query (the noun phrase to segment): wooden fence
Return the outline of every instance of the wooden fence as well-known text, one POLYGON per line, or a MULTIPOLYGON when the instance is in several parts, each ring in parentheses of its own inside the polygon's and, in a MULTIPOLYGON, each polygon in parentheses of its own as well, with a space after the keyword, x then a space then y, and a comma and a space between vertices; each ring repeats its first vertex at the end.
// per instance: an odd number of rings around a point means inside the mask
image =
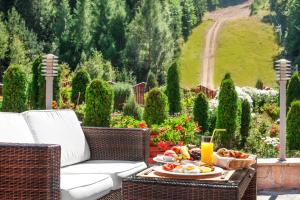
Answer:
POLYGON ((196 87, 191 90, 192 91, 198 94, 198 93, 202 92, 210 99, 211 99, 215 98, 216 94, 216 91, 214 90, 212 90, 204 86, 200 85, 196 87))
POLYGON ((141 82, 141 83, 134 85, 133 88, 135 96, 136 102, 141 105, 144 105, 144 99, 145 91, 145 87, 146 83, 145 82, 141 82))

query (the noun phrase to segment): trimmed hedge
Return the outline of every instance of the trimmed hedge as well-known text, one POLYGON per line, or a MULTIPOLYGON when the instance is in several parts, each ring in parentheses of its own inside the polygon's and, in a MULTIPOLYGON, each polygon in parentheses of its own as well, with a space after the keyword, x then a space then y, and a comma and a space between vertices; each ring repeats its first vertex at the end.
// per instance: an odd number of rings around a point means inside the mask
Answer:
POLYGON ((122 111, 123 108, 125 103, 132 94, 133 96, 133 92, 132 85, 125 83, 117 83, 113 85, 114 95, 114 110, 118 111, 122 111))
POLYGON ((201 126, 202 132, 205 133, 208 129, 208 113, 209 107, 207 98, 203 92, 202 92, 197 95, 197 96, 194 103, 193 113, 194 117, 194 121, 198 122, 199 126, 201 126))
POLYGON ((251 111, 250 102, 249 104, 248 100, 244 99, 242 102, 242 106, 241 121, 241 127, 240 132, 242 139, 241 144, 242 148, 244 146, 249 135, 250 126, 251 116, 251 111))
POLYGON ((96 126, 109 127, 110 125, 111 117, 113 102, 113 92, 111 88, 107 83, 102 80, 98 79, 94 79, 87 88, 85 97, 86 103, 85 113, 84 120, 84 124, 88 126, 96 126))
POLYGON ((181 104, 180 85, 180 80, 179 73, 178 62, 174 62, 168 71, 166 93, 168 97, 169 107, 169 111, 173 116, 173 114, 181 112, 182 109, 181 104))
POLYGON ((300 101, 294 101, 291 106, 291 108, 289 112, 288 111, 287 122, 287 145, 289 150, 300 150, 300 101))
POLYGON ((85 101, 85 95, 86 89, 91 80, 89 75, 87 71, 84 69, 79 69, 79 70, 75 72, 75 74, 72 80, 72 90, 71 99, 73 104, 77 105, 78 102, 79 106, 81 104, 85 101))
POLYGON ((165 94, 160 90, 157 88, 153 88, 155 89, 150 90, 146 99, 145 106, 144 115, 143 117, 146 122, 148 126, 150 126, 154 124, 158 124, 158 125, 164 122, 168 115, 167 112, 167 98, 165 94))
POLYGON ((300 100, 300 76, 298 72, 294 73, 290 81, 289 82, 287 89, 287 109, 289 109, 293 101, 298 100, 300 100))
MULTIPOLYGON (((41 92, 40 87, 40 80, 42 77, 43 79, 41 70, 42 68, 42 59, 39 55, 34 61, 32 65, 32 79, 30 87, 30 97, 31 105, 33 109, 39 109, 40 107, 39 103, 40 93, 41 92)), ((44 94, 43 96, 45 96, 44 94)), ((44 92, 45 94, 45 91, 44 92)))
POLYGON ((141 120, 142 118, 142 109, 137 103, 134 96, 132 95, 131 95, 126 102, 123 108, 123 112, 125 116, 131 116, 138 120, 141 120))
POLYGON ((28 85, 26 74, 19 65, 12 65, 8 67, 8 68, 5 72, 3 78, 3 96, 2 111, 7 112, 22 112, 26 110, 27 110, 27 101, 28 97, 27 92, 27 83, 28 85))
POLYGON ((216 126, 217 128, 226 129, 226 132, 221 132, 223 133, 218 134, 218 138, 220 141, 220 145, 223 147, 228 148, 232 148, 234 141, 235 132, 237 127, 237 121, 238 103, 237 105, 238 97, 235 88, 234 83, 231 78, 225 78, 222 82, 219 95, 219 104, 217 114, 217 119, 216 126))
POLYGON ((264 86, 263 87, 263 83, 262 80, 258 79, 255 86, 256 88, 262 90, 264 86))

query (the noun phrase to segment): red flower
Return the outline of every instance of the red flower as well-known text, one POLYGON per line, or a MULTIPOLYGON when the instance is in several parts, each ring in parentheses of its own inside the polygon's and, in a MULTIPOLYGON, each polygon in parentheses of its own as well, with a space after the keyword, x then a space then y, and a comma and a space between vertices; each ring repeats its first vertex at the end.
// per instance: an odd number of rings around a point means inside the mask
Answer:
POLYGON ((181 125, 177 125, 176 128, 177 131, 179 132, 183 130, 183 127, 181 125))
POLYGON ((196 130, 197 133, 200 133, 201 131, 201 127, 197 127, 196 130))
POLYGON ((144 122, 140 122, 138 125, 139 128, 146 128, 146 124, 144 122))
POLYGON ((184 144, 184 142, 183 141, 179 141, 178 144, 179 146, 183 146, 184 144))
POLYGON ((191 119, 190 115, 189 117, 188 115, 185 119, 186 122, 189 122, 191 119))
POLYGON ((280 149, 280 144, 277 144, 275 147, 275 148, 278 152, 280 149))
POLYGON ((165 151, 168 150, 168 144, 167 143, 163 141, 159 141, 157 144, 159 148, 165 151))

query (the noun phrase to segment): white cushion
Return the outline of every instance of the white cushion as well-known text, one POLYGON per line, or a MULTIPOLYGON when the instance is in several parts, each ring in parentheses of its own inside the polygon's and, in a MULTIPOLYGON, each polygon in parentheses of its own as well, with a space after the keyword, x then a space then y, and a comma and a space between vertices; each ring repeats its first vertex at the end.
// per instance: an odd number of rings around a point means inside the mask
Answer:
POLYGON ((11 143, 34 143, 34 139, 26 122, 20 113, 10 113, 0 112, 0 142, 11 143))
POLYGON ((113 180, 113 185, 114 183, 113 190, 115 190, 121 188, 122 184, 122 178, 132 175, 142 170, 147 168, 146 164, 144 162, 124 161, 119 161, 99 160, 92 160, 74 165, 61 168, 61 173, 64 174, 109 174, 113 180))
POLYGON ((57 144, 61 145, 61 166, 65 166, 84 161, 90 159, 90 151, 82 129, 74 111, 70 110, 52 110, 48 111, 28 111, 23 113, 24 118, 27 122, 35 140, 39 143, 53 144, 57 144))
POLYGON ((110 176, 101 174, 64 174, 62 175, 61 176, 61 200, 95 200, 100 198, 104 196, 110 192, 113 185, 113 182, 110 176))

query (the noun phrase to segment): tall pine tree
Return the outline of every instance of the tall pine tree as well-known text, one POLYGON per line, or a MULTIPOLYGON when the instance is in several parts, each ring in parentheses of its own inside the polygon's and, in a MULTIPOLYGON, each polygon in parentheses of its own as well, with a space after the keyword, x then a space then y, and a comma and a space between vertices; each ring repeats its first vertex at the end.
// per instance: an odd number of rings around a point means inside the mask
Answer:
POLYGON ((127 66, 131 67, 131 70, 135 72, 137 76, 137 81, 145 81, 149 70, 152 70, 156 74, 160 71, 164 70, 170 63, 172 59, 174 52, 174 41, 172 37, 172 34, 166 21, 163 14, 163 10, 160 1, 146 0, 142 2, 141 8, 137 12, 134 19, 129 25, 128 29, 129 31, 127 37, 126 50, 127 66))

